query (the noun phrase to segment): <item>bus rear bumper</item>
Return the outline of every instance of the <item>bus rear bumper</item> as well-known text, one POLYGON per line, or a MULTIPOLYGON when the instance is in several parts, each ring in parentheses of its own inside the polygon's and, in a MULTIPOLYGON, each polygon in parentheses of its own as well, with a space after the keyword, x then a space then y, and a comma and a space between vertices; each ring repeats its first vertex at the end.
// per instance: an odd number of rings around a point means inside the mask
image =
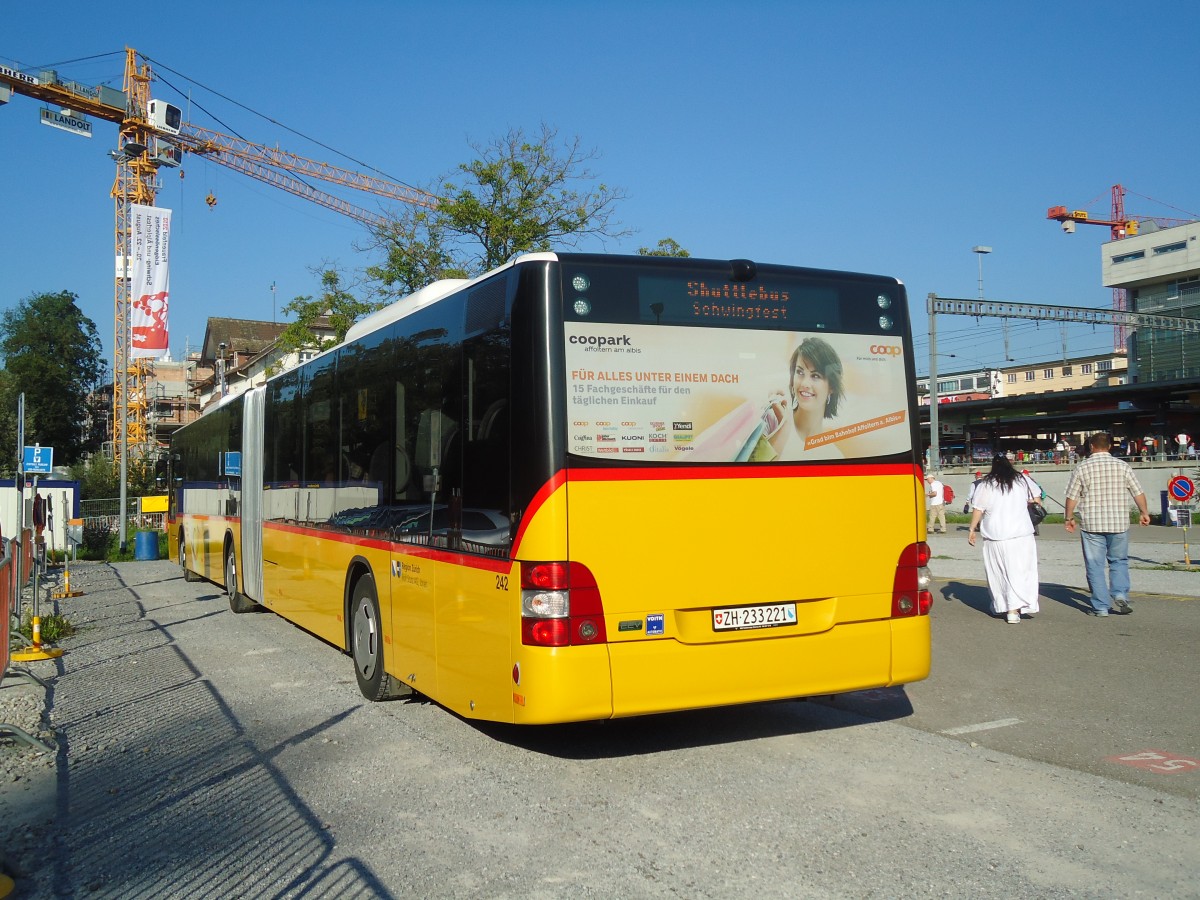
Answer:
POLYGON ((689 709, 841 693, 902 684, 924 679, 930 670, 929 616, 904 619, 848 623, 819 634, 703 645, 685 645, 670 639, 610 644, 613 687, 613 717, 621 717, 689 709))

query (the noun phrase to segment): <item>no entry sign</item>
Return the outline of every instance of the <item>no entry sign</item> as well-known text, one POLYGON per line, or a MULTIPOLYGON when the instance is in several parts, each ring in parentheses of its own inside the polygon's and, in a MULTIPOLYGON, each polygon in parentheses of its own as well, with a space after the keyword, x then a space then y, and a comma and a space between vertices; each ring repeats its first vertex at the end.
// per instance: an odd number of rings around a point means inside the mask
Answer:
POLYGON ((1195 493, 1195 486, 1193 481, 1187 476, 1179 475, 1170 479, 1168 486, 1168 492, 1171 498, 1179 502, 1185 502, 1191 499, 1195 493))

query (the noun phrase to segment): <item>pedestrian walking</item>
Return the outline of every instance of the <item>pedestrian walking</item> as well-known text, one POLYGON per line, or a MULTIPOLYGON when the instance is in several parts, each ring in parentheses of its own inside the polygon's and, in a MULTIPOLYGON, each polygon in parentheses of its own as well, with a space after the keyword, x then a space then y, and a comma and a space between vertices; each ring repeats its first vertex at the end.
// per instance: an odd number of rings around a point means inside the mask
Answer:
POLYGON ((972 502, 976 491, 983 478, 983 474, 981 470, 977 470, 974 474, 974 479, 968 491, 963 511, 964 514, 970 514, 972 502))
POLYGON ((1089 438, 1090 455, 1073 471, 1067 486, 1065 508, 1065 529, 1072 534, 1078 528, 1073 516, 1078 506, 1084 564, 1090 591, 1091 615, 1106 618, 1111 611, 1123 615, 1133 611, 1129 601, 1130 581, 1128 561, 1129 526, 1128 495, 1132 497, 1140 513, 1139 524, 1146 527, 1150 521, 1145 493, 1129 464, 1110 455, 1111 439, 1107 433, 1096 433, 1089 438))
POLYGON ((928 517, 927 532, 932 534, 935 530, 935 523, 940 521, 940 533, 946 533, 947 529, 945 514, 945 507, 944 484, 933 475, 928 473, 925 475, 928 510, 928 517))
MULTIPOLYGON (((1032 485, 1032 499, 1042 502, 1046 499, 1046 493, 1039 483, 1035 480, 1027 469, 1022 469, 1021 473, 1032 485)), ((1040 533, 1038 525, 1034 524, 1034 535, 1039 537, 1040 533)))
POLYGON ((974 548, 977 533, 984 537, 982 554, 993 615, 1004 616, 1008 624, 1019 624, 1022 614, 1030 618, 1040 611, 1037 548, 1032 521, 1029 514, 1029 503, 1036 498, 1034 481, 1016 470, 1005 456, 997 455, 987 476, 983 478, 974 492, 972 517, 968 532, 968 542, 974 548))

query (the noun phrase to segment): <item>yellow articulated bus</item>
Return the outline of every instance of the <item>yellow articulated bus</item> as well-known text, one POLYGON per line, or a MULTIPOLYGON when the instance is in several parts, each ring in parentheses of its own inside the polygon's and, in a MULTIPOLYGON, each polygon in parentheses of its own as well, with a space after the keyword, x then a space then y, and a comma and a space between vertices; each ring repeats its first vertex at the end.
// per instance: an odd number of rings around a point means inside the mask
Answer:
POLYGON ((223 583, 234 613, 262 605, 351 655, 362 694, 376 701, 415 691, 466 717, 528 724, 591 720, 903 685, 927 677, 930 661, 928 559, 906 291, 896 279, 751 262, 537 252, 471 281, 438 282, 355 324, 343 343, 212 410, 175 434, 172 445, 171 541, 185 577, 223 583))

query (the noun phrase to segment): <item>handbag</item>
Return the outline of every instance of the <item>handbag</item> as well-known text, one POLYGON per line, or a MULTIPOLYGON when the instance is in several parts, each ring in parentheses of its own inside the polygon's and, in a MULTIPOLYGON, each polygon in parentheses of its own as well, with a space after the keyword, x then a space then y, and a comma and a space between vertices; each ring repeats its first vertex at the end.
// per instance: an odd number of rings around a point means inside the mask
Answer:
POLYGON ((1047 511, 1040 501, 1033 497, 1028 481, 1026 480, 1027 493, 1029 498, 1028 510, 1031 521, 1035 530, 1047 516, 1047 511))

